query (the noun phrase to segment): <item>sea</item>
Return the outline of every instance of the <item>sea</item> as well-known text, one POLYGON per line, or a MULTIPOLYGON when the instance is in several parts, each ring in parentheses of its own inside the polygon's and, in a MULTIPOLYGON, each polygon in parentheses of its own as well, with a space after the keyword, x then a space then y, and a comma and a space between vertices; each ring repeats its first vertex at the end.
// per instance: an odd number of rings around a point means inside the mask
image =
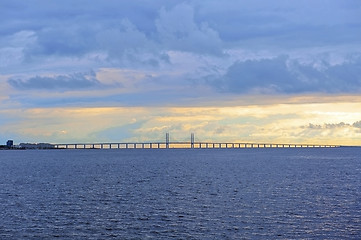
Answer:
POLYGON ((248 149, 117 149, 27 150, 0 150, 0 240, 15 239, 361 239, 361 148, 353 147, 341 147, 339 148, 270 148, 248 149))

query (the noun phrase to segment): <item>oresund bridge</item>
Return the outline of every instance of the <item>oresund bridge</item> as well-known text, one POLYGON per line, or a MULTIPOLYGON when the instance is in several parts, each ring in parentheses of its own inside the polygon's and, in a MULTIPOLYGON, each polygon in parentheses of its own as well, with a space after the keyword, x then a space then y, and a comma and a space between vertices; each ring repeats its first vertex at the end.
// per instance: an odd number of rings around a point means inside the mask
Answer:
POLYGON ((261 143, 239 142, 196 142, 193 133, 191 135, 190 141, 186 142, 171 142, 169 137, 169 133, 166 133, 166 138, 164 142, 131 142, 109 143, 72 143, 52 144, 55 149, 161 149, 178 148, 201 149, 221 149, 244 148, 330 148, 341 147, 340 145, 310 144, 302 144, 268 143, 261 143))

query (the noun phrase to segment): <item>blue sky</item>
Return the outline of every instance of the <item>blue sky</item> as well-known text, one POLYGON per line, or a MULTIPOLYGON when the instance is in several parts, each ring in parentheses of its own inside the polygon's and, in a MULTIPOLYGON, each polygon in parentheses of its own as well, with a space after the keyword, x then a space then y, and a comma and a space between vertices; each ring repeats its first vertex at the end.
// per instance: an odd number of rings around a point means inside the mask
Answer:
POLYGON ((0 6, 0 142, 12 138, 17 142, 25 141, 36 142, 146 141, 163 139, 165 132, 170 131, 175 140, 184 140, 192 132, 196 132, 196 140, 218 140, 272 142, 321 142, 361 145, 360 109, 361 101, 361 1, 320 0, 316 1, 216 1, 212 0, 192 1, 111 1, 34 1, 2 0, 0 6))

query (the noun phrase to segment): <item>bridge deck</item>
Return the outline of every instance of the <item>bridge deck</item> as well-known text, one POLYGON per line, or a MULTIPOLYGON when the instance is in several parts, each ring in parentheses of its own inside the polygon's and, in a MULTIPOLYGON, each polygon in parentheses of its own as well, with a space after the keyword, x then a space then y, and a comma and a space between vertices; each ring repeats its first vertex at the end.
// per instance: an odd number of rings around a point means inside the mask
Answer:
POLYGON ((61 144, 53 144, 54 148, 61 149, 158 149, 177 148, 181 148, 214 149, 245 148, 329 148, 340 147, 340 145, 309 144, 287 144, 265 143, 238 143, 204 142, 168 142, 170 143, 162 142, 152 142, 140 143, 134 142, 136 143, 83 143, 61 144))

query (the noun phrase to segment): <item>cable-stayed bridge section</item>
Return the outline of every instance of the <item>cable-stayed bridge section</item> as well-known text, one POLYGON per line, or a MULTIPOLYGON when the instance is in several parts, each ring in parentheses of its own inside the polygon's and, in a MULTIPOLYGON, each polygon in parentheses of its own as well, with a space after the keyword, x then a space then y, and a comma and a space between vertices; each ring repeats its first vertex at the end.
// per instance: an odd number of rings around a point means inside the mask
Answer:
POLYGON ((189 142, 183 141, 175 142, 171 142, 169 137, 169 133, 166 133, 166 138, 164 142, 131 142, 109 143, 74 143, 52 144, 54 148, 59 149, 163 149, 176 148, 199 149, 223 149, 246 148, 329 148, 340 147, 340 145, 316 144, 302 144, 300 143, 296 144, 264 143, 230 142, 204 142, 196 141, 193 133, 191 134, 191 138, 189 142))

